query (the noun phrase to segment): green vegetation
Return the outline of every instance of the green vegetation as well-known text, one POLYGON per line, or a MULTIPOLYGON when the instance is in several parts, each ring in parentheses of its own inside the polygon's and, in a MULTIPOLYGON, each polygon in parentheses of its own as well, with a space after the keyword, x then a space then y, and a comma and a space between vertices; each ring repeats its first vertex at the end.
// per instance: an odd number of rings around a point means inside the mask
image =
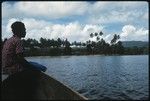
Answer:
MULTIPOLYGON (((122 42, 120 40, 119 42, 120 36, 116 34, 114 34, 113 39, 110 40, 110 44, 108 43, 102 38, 101 37, 103 34, 102 30, 101 32, 97 33, 98 32, 92 33, 88 36, 91 38, 94 38, 95 36, 96 41, 91 41, 89 40, 84 43, 75 41, 71 43, 66 39, 67 40, 63 40, 59 38, 57 40, 51 39, 40 38, 39 43, 38 41, 34 39, 30 39, 30 38, 26 40, 24 39, 22 40, 25 48, 25 52, 24 55, 27 56, 41 56, 66 55, 89 55, 94 54, 111 55, 136 55, 147 54, 149 53, 149 49, 148 45, 143 47, 139 46, 141 47, 133 46, 135 47, 124 47, 122 42)), ((7 39, 6 39, 1 43, 3 44, 7 39)))

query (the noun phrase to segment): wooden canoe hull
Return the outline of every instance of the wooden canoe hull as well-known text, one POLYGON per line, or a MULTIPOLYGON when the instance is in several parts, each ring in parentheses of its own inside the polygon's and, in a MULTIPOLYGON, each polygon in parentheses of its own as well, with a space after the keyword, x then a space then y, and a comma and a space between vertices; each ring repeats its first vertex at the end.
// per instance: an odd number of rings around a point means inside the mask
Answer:
POLYGON ((87 100, 87 98, 79 94, 78 92, 74 91, 70 88, 53 78, 47 75, 42 72, 33 70, 27 70, 29 71, 24 71, 11 76, 6 79, 2 82, 2 99, 29 99, 46 100, 87 100))

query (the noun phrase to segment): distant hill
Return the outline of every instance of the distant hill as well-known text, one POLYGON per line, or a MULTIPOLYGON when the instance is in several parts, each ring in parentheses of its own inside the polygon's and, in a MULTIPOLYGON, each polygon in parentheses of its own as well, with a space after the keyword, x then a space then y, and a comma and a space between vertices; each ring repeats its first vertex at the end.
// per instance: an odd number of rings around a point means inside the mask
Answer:
POLYGON ((148 42, 144 41, 122 41, 123 46, 126 47, 135 47, 133 46, 142 47, 147 47, 148 46, 148 42))

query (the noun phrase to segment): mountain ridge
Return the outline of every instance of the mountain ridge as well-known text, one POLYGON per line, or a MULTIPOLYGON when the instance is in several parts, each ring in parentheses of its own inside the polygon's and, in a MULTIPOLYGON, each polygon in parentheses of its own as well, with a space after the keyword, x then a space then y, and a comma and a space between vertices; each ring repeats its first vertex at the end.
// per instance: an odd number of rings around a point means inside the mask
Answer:
POLYGON ((148 47, 149 43, 148 45, 149 42, 147 41, 122 41, 122 45, 125 47, 135 47, 133 46, 142 47, 148 47))

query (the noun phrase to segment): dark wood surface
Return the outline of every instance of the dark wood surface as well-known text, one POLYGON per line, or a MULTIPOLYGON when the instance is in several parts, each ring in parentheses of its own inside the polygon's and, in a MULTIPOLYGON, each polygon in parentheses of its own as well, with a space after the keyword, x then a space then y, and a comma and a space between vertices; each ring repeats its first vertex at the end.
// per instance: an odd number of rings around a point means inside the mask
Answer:
POLYGON ((87 98, 86 98, 78 93, 79 92, 74 91, 70 88, 63 84, 51 77, 39 71, 33 70, 27 70, 19 73, 13 74, 15 75, 10 76, 2 82, 2 99, 12 99, 16 100, 17 99, 28 99, 45 100, 87 100, 87 98))

